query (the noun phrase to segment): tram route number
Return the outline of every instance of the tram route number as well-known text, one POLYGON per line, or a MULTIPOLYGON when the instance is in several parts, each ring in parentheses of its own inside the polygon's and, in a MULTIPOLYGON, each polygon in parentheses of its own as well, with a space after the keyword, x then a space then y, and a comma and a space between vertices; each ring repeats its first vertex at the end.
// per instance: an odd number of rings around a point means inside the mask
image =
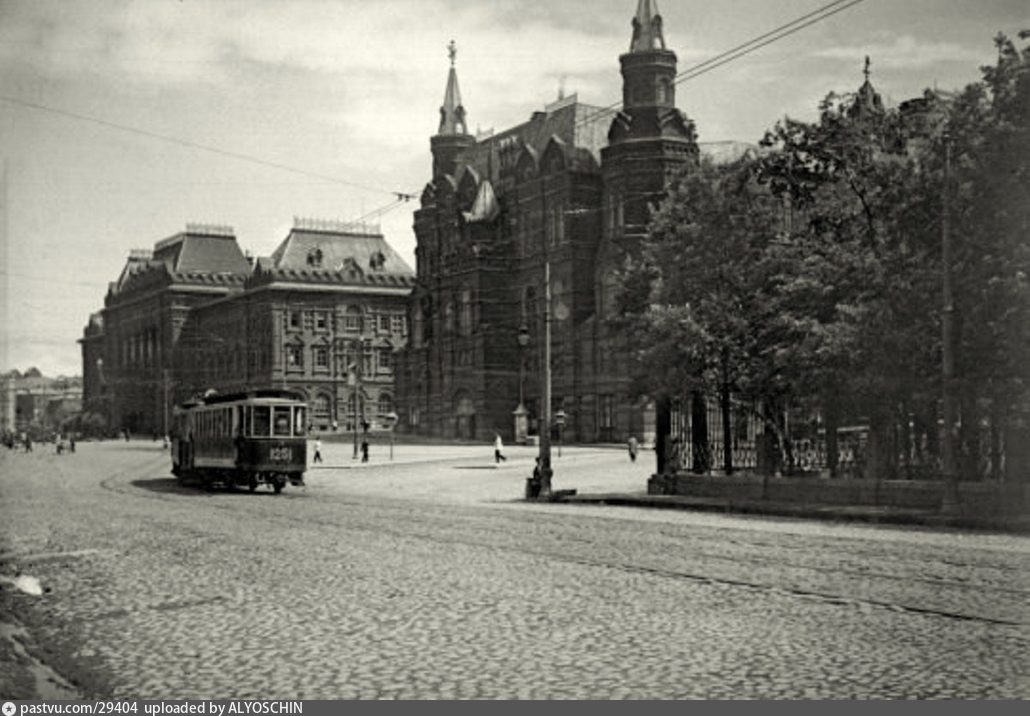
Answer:
POLYGON ((270 448, 270 460, 274 462, 290 462, 292 459, 292 451, 290 447, 282 446, 279 446, 270 448))

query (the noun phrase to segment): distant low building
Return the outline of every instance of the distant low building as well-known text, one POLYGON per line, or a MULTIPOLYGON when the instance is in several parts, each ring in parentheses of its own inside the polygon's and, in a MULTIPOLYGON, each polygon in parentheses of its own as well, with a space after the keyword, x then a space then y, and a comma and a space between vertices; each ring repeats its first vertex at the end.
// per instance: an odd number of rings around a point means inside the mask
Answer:
POLYGON ((83 384, 79 377, 46 377, 33 367, 23 373, 13 370, 0 376, 0 432, 20 432, 35 428, 48 430, 58 430, 64 420, 80 412, 82 406, 83 384))

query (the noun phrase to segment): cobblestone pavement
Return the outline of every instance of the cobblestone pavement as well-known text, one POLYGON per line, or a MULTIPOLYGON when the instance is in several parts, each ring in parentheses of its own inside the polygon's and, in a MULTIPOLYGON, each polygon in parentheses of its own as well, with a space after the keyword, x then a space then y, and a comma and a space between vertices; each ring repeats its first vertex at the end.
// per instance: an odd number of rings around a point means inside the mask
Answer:
MULTIPOLYGON (((518 501, 534 455, 530 448, 509 448, 507 462, 495 467, 490 447, 396 447, 392 464, 384 446, 374 446, 371 464, 354 463, 348 444, 325 444, 326 463, 309 471, 307 487, 282 493, 206 492, 180 487, 170 478, 166 453, 149 443, 82 443, 75 455, 0 453, 0 576, 32 575, 48 590, 42 596, 25 595, 0 578, 0 696, 345 698, 1030 698, 1029 538, 1020 536, 893 528, 593 506, 528 504, 518 501)), ((554 485, 587 491, 644 489, 651 455, 631 465, 622 450, 564 449, 554 485)))

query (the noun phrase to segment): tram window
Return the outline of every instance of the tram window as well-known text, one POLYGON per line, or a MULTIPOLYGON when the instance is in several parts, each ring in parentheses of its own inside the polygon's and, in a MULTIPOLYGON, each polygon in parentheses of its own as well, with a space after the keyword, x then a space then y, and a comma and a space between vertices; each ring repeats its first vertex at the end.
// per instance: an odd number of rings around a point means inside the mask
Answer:
POLYGON ((255 406, 253 409, 253 435, 257 437, 268 437, 270 434, 270 406, 255 406))
POLYGON ((305 407, 294 407, 294 435, 300 436, 305 434, 305 407))
POLYGON ((251 420, 252 422, 252 408, 246 405, 243 409, 243 421, 240 428, 241 435, 250 435, 252 430, 251 420))
POLYGON ((274 435, 279 436, 290 436, 290 407, 274 407, 274 435))

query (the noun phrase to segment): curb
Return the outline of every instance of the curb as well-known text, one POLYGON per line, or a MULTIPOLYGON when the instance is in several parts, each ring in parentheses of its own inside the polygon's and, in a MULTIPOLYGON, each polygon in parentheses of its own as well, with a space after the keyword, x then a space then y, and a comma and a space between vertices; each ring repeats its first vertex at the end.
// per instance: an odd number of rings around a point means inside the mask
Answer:
POLYGON ((679 496, 622 494, 585 494, 581 495, 562 495, 553 500, 564 504, 589 504, 743 514, 760 515, 829 521, 919 526, 937 528, 953 528, 1024 534, 1030 534, 1030 519, 1017 517, 1009 519, 1002 517, 952 516, 929 511, 905 510, 877 507, 735 501, 715 498, 687 498, 679 496))

